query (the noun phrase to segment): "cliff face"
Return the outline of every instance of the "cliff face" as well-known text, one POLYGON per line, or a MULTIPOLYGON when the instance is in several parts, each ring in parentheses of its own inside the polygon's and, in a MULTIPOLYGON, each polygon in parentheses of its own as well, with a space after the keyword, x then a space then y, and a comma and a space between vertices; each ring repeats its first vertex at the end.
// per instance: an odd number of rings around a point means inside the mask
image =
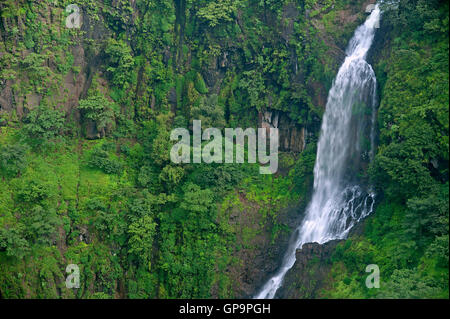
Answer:
POLYGON ((279 147, 280 151, 287 152, 292 151, 290 152, 301 153, 305 149, 307 141, 308 135, 306 127, 297 124, 284 113, 280 111, 275 110, 271 111, 266 111, 263 113, 259 113, 259 121, 258 127, 269 129, 272 128, 279 128, 279 147))
MULTIPOLYGON (((272 224, 268 224, 262 227, 260 223, 261 219, 257 207, 251 207, 251 203, 247 203, 245 208, 241 211, 234 211, 227 222, 236 227, 236 234, 237 233, 235 245, 242 248, 237 251, 234 256, 239 262, 232 264, 227 267, 227 271, 233 284, 232 288, 237 298, 251 298, 267 279, 267 275, 274 273, 279 266, 278 263, 283 256, 284 250, 287 246, 291 229, 289 228, 274 237, 272 224), (248 236, 252 233, 256 233, 256 236, 248 236)), ((277 221, 278 225, 295 225, 298 220, 299 211, 299 207, 295 206, 281 209, 277 213, 277 221)))
MULTIPOLYGON (((50 133, 67 138, 66 145, 55 144, 58 151, 40 152, 33 144, 28 165, 2 176, 1 208, 8 217, 0 217, 0 261, 9 266, 2 268, 0 287, 1 296, 52 297, 216 297, 250 297, 277 268, 291 231, 306 202, 314 155, 312 150, 317 137, 329 87, 343 58, 346 44, 356 26, 365 18, 367 1, 331 2, 277 1, 273 3, 229 0, 220 2, 175 0, 155 1, 78 1, 82 21, 80 29, 66 27, 68 1, 1 1, 0 40, 0 139, 5 147, 13 143, 9 131, 22 133, 23 126, 31 127, 32 140, 50 133), (278 127, 280 131, 280 149, 286 157, 280 165, 284 173, 270 181, 223 169, 198 171, 194 167, 180 168, 169 164, 165 150, 169 129, 178 126, 187 127, 196 118, 202 118, 206 125, 221 127, 278 127), (73 293, 63 289, 65 264, 67 260, 85 261, 83 288, 73 293), (45 221, 46 241, 24 231, 30 218, 45 221), (145 247, 131 247, 142 226, 150 235, 140 241, 145 247), (206 207, 213 212, 206 225, 188 224, 204 218, 206 207), (22 187, 39 193, 23 202, 22 187), (41 275, 32 270, 45 265, 47 271, 41 275), (194 218, 190 217, 192 207, 203 212, 194 218), (185 198, 187 193, 201 194, 200 199, 185 198), (188 192, 191 182, 202 186, 188 192), (212 194, 219 196, 209 201, 204 199, 212 194), (41 217, 39 208, 50 213, 41 217), (149 215, 156 226, 146 220, 149 215)), ((300 275, 317 257, 325 260, 330 252, 312 245, 298 256, 300 275)), ((313 295, 318 287, 309 287, 305 295, 313 295)), ((285 296, 297 296, 298 292, 287 290, 285 296)))
MULTIPOLYGON (((319 4, 307 9, 294 2, 287 2, 274 8, 256 8, 261 14, 251 18, 247 7, 236 7, 228 22, 234 31, 221 34, 217 26, 197 13, 197 5, 187 9, 186 0, 172 2, 168 1, 165 8, 156 8, 160 14, 166 10, 168 19, 161 22, 163 26, 150 26, 140 23, 148 12, 145 1, 118 2, 111 7, 102 3, 81 6, 81 29, 68 29, 65 24, 68 14, 62 6, 46 1, 37 3, 18 2, 16 12, 6 4, 1 4, 3 12, 0 29, 2 72, 0 87, 0 110, 4 124, 13 110, 19 120, 30 110, 44 103, 64 112, 67 119, 73 119, 79 125, 84 124, 88 126, 84 134, 89 138, 99 138, 99 132, 84 118, 77 107, 80 99, 86 98, 94 80, 99 83, 108 98, 116 88, 127 92, 132 100, 126 102, 112 95, 116 102, 138 104, 130 109, 136 117, 140 111, 145 117, 147 107, 158 111, 169 105, 174 114, 187 109, 201 98, 192 86, 202 82, 206 85, 199 94, 218 94, 223 101, 227 117, 235 121, 248 121, 255 125, 274 125, 266 116, 273 113, 282 132, 281 146, 285 151, 301 152, 305 145, 307 132, 317 132, 331 80, 344 56, 346 41, 354 28, 364 17, 364 9, 368 1, 360 1, 352 5, 324 6, 319 4), (152 50, 166 69, 166 82, 160 94, 155 94, 157 82, 143 71, 154 62, 150 61, 139 66, 134 62, 134 73, 124 69, 125 82, 115 81, 112 69, 121 70, 121 57, 112 51, 111 42, 119 31, 129 38, 123 43, 131 48, 131 58, 137 58, 145 50, 142 41, 159 42, 152 50), (258 82, 236 86, 236 81, 252 81, 251 70, 256 68, 259 74, 261 68, 272 69, 267 77, 258 82), (255 99, 235 101, 239 98, 233 90, 241 88, 249 94, 256 94, 255 99), (248 103, 251 111, 248 117, 235 108, 235 103, 248 103), (268 31, 263 34, 251 26, 255 17, 268 31), (265 52, 259 65, 252 56, 261 49, 265 52), (162 32, 150 39, 144 34, 149 29, 162 32), (300 48, 308 43, 315 46, 302 53, 300 48), (197 79, 191 79, 192 70, 198 70, 197 79), (259 41, 253 40, 254 35, 262 37, 259 41), (177 85, 177 77, 185 78, 177 85), (283 69, 284 76, 276 75, 283 69), (307 58, 316 61, 306 63, 307 58), (333 27, 339 25, 339 32, 333 27), (257 107, 255 114, 251 107, 257 107)), ((158 14, 152 14, 152 21, 158 21, 158 14)), ((151 59, 144 54, 143 59, 151 59)))
POLYGON ((85 137, 90 138, 97 138, 101 137, 94 123, 81 117, 78 107, 80 99, 86 98, 94 77, 98 80, 101 90, 108 95, 110 88, 109 80, 105 76, 100 67, 105 64, 106 57, 104 51, 107 39, 113 35, 103 15, 92 15, 87 12, 81 15, 81 29, 71 29, 66 26, 66 20, 69 16, 65 12, 65 8, 46 1, 31 3, 24 1, 19 1, 16 5, 17 12, 9 12, 8 3, 0 4, 1 8, 4 12, 0 26, 0 59, 2 63, 2 78, 0 84, 0 113, 5 124, 9 119, 13 123, 27 115, 29 111, 43 104, 47 105, 64 113, 67 122, 73 122, 80 126, 83 122, 86 126, 85 137), (96 43, 96 49, 91 43, 96 43))
MULTIPOLYGON (((284 280, 284 283, 277 293, 275 298, 298 299, 321 298, 324 290, 328 289, 333 281, 333 277, 331 272, 333 265, 333 258, 337 245, 341 246, 345 244, 345 240, 333 240, 324 244, 312 243, 305 243, 296 253, 296 261, 293 267, 287 273, 284 280)), ((354 239, 360 237, 364 230, 365 224, 365 219, 352 228, 348 237, 354 239)))
POLYGON ((284 283, 277 293, 275 298, 293 299, 317 298, 322 288, 327 287, 327 283, 331 266, 330 258, 340 240, 333 240, 322 245, 315 243, 308 243, 303 245, 301 249, 297 250, 296 255, 296 261, 294 265, 285 276, 284 283))

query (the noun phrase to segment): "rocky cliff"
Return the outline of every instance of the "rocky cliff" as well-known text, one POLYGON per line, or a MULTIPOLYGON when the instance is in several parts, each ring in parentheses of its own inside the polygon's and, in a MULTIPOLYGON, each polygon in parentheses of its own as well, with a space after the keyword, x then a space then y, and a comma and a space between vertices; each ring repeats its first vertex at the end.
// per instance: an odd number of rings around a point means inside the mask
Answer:
MULTIPOLYGON (((0 151, 8 153, 7 168, 1 167, 2 191, 0 203, 7 217, 0 216, 0 259, 9 266, 1 269, 0 292, 2 296, 75 297, 250 297, 277 267, 292 229, 301 213, 310 189, 314 151, 329 87, 344 56, 345 46, 354 29, 366 16, 365 7, 370 1, 274 1, 210 1, 166 0, 157 2, 144 0, 76 1, 80 9, 81 28, 69 28, 66 21, 73 12, 67 11, 70 1, 0 1, 0 151), (197 117, 213 127, 276 127, 280 129, 281 173, 270 179, 253 176, 242 168, 175 166, 170 163, 166 152, 170 128, 187 127, 197 117), (67 260, 84 262, 84 286, 75 293, 64 290, 64 267, 67 260), (30 231, 35 220, 45 222, 39 237, 30 231), (27 267, 47 270, 39 274, 27 267)), ((311 245, 309 252, 326 259, 328 254, 311 245)), ((314 258, 300 256, 299 260, 309 264, 314 258)))
MULTIPOLYGON (((324 289, 328 288, 333 279, 331 272, 333 261, 333 256, 338 245, 344 245, 346 240, 333 240, 324 244, 312 243, 305 243, 296 253, 296 261, 294 265, 288 272, 285 277, 283 285, 276 294, 276 298, 295 299, 320 298, 324 289)), ((349 237, 355 238, 361 235, 365 226, 365 219, 358 224, 349 232, 349 237)))

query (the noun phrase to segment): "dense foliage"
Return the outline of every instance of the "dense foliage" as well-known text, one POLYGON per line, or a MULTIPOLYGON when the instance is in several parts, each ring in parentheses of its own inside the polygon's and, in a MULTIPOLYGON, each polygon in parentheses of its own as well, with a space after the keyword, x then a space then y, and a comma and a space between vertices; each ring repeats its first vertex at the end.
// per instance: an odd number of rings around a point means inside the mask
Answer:
POLYGON ((339 247, 334 256, 332 289, 323 294, 334 297, 433 298, 448 298, 449 238, 449 141, 448 137, 449 119, 449 77, 448 2, 418 1, 400 1, 398 7, 387 6, 381 32, 385 31, 384 48, 378 53, 376 69, 380 82, 380 103, 378 121, 380 131, 379 145, 375 159, 370 169, 370 175, 379 195, 379 204, 373 217, 368 219, 363 236, 357 236, 339 247), (380 266, 381 286, 379 290, 365 288, 363 263, 374 263, 380 266))
MULTIPOLYGON (((259 278, 249 278, 262 263, 277 262, 277 247, 286 239, 293 227, 289 206, 301 211, 310 196, 316 147, 325 97, 344 54, 343 50, 354 29, 365 17, 363 1, 158 0, 4 1, 0 2, 0 298, 203 298, 245 297, 254 292, 259 278), (305 147, 300 151, 282 151, 278 174, 260 176, 257 164, 175 164, 170 162, 170 131, 177 126, 192 129, 192 119, 202 119, 202 127, 257 127, 264 111, 277 112, 292 121, 289 130, 304 130, 305 147), (65 28, 66 6, 76 2, 83 11, 82 29, 65 28), (81 272, 80 289, 66 289, 66 265, 78 264, 81 272)), ((377 212, 367 220, 364 233, 337 247, 331 262, 330 283, 319 296, 334 297, 448 297, 448 4, 437 1, 400 1, 398 8, 387 11, 381 30, 385 35, 373 57, 380 89, 379 148, 368 173, 379 195, 377 212), (370 262, 381 265, 382 287, 378 292, 364 288, 365 268, 370 262)))

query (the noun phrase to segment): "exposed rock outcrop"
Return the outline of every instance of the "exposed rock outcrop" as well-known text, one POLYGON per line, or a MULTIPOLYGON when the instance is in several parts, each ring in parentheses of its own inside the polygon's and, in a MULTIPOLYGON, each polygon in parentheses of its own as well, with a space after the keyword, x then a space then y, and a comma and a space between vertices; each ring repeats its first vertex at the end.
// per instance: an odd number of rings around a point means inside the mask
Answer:
POLYGON ((293 267, 286 275, 283 286, 278 291, 276 295, 277 298, 290 298, 294 299, 307 298, 314 298, 320 289, 324 287, 324 280, 328 274, 331 267, 330 258, 340 240, 334 240, 322 245, 315 243, 308 243, 303 245, 302 249, 297 250, 296 255, 296 261, 293 267))
POLYGON ((289 151, 293 152, 300 153, 305 149, 307 140, 307 131, 306 127, 297 124, 284 113, 280 111, 276 110, 268 110, 270 111, 260 112, 259 115, 259 127, 268 129, 271 128, 279 128, 279 151, 289 151))
MULTIPOLYGON (((345 241, 345 240, 333 240, 324 244, 312 243, 305 243, 302 248, 297 250, 296 255, 296 261, 293 267, 287 273, 284 279, 284 283, 277 292, 276 298, 292 299, 315 298, 320 297, 320 291, 328 286, 329 274, 332 266, 332 262, 331 258, 338 244, 345 241)), ((364 230, 365 220, 357 224, 350 230, 349 237, 360 236, 364 230)))
MULTIPOLYGON (((291 231, 287 231, 279 233, 275 240, 272 240, 272 224, 266 224, 261 230, 261 224, 262 216, 257 207, 252 207, 242 195, 241 200, 245 205, 244 211, 235 208, 231 210, 228 217, 230 225, 236 234, 236 247, 241 247, 233 255, 237 262, 230 264, 225 271, 227 272, 233 284, 232 290, 237 298, 251 298, 267 279, 267 274, 271 274, 275 272, 279 266, 279 262, 284 254, 287 246, 291 231)), ((277 215, 277 223, 287 225, 295 225, 299 215, 299 211, 303 211, 298 207, 290 207, 281 210, 277 215)))

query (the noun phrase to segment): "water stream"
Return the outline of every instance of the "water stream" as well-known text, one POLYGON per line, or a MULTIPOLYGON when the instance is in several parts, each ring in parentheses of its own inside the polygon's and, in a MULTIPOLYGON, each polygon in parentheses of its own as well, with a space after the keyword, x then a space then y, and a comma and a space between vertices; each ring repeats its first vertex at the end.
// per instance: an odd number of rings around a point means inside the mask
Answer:
POLYGON ((277 291, 280 287, 287 272, 294 265, 296 258, 296 250, 302 247, 304 243, 316 242, 321 244, 331 240, 345 238, 352 227, 362 219, 372 212, 374 203, 374 194, 359 185, 356 178, 360 160, 363 154, 363 133, 370 125, 370 144, 369 158, 373 158, 376 97, 376 79, 373 69, 365 60, 373 41, 380 17, 380 10, 377 4, 374 9, 364 23, 357 28, 346 49, 346 57, 337 74, 329 93, 321 129, 314 170, 314 187, 311 200, 306 209, 304 219, 297 228, 277 273, 269 279, 255 297, 259 299, 268 298, 274 298, 277 291), (365 122, 366 112, 372 113, 371 120, 365 122))

